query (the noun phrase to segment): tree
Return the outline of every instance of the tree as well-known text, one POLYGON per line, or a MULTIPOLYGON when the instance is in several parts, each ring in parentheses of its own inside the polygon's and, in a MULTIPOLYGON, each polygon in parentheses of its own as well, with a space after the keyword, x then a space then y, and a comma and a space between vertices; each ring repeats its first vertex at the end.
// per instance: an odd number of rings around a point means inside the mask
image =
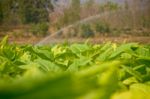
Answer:
POLYGON ((127 11, 129 9, 129 5, 127 0, 125 0, 124 3, 124 7, 127 11))
POLYGON ((20 15, 23 22, 24 23, 32 23, 47 22, 49 19, 49 13, 48 9, 53 9, 53 7, 50 1, 51 0, 19 0, 20 10, 20 15))
POLYGON ((3 19, 3 13, 2 6, 2 2, 0 0, 0 25, 2 23, 3 19))
POLYGON ((71 15, 72 13, 72 21, 74 22, 80 20, 80 0, 72 0, 71 11, 72 11, 71 15))
POLYGON ((20 19, 22 23, 35 23, 44 22, 48 21, 49 17, 49 11, 53 9, 53 7, 51 3, 51 0, 0 0, 0 23, 9 23, 13 24, 17 22, 15 21, 20 21, 20 19))
POLYGON ((82 12, 84 17, 82 18, 90 16, 94 14, 96 14, 96 12, 99 8, 98 9, 98 4, 97 6, 94 0, 86 0, 86 2, 84 4, 83 12, 82 12))
POLYGON ((57 28, 62 28, 60 27, 65 26, 73 23, 79 20, 80 20, 80 0, 72 0, 71 2, 71 6, 68 8, 64 10, 64 15, 61 17, 60 18, 57 24, 57 28))
POLYGON ((96 3, 95 2, 94 0, 86 0, 85 4, 87 8, 93 7, 92 6, 96 3))
POLYGON ((1 0, 0 3, 0 21, 2 22, 7 21, 7 22, 12 18, 10 14, 11 14, 11 9, 13 2, 13 0, 1 0))

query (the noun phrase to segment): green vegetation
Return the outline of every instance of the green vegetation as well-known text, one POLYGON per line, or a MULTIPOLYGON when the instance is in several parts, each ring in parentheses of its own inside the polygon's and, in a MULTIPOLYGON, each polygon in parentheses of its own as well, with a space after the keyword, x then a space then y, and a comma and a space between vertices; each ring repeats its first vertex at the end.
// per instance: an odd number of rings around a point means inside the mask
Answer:
MULTIPOLYGON (((71 24, 73 24, 81 20, 81 26, 75 26, 77 32, 76 36, 81 37, 89 37, 89 36, 93 37, 93 35, 96 35, 96 38, 98 35, 107 36, 122 36, 126 35, 131 36, 147 36, 150 34, 149 31, 149 26, 150 20, 149 10, 148 1, 144 1, 138 0, 134 1, 134 0, 129 1, 127 0, 124 1, 124 4, 119 4, 109 0, 104 3, 97 3, 93 1, 95 0, 85 0, 87 1, 83 4, 80 4, 78 0, 73 0, 72 5, 68 7, 64 8, 63 14, 56 11, 54 14, 56 13, 56 17, 54 19, 55 21, 51 23, 52 29, 50 29, 53 33, 55 29, 56 30, 55 32, 63 27, 65 27, 71 24), (82 20, 87 18, 87 19, 90 18, 92 19, 89 21, 84 21, 82 20), (86 23, 88 29, 83 29, 82 26, 83 28, 86 23), (94 18, 94 16, 98 16, 96 15, 100 15, 99 18, 94 18), (90 31, 90 36, 89 33, 85 31, 90 31), (89 34, 86 36, 84 35, 89 34), (145 6, 143 5, 144 3, 145 5, 145 6), (93 16, 93 20, 92 18, 93 16)), ((65 31, 64 35, 66 36, 67 33, 65 31)), ((70 36, 69 33, 71 32, 68 32, 68 37, 70 36)), ((53 19, 54 16, 51 18, 53 19)))
MULTIPOLYGON (((46 36, 47 33, 48 35, 49 23, 50 23, 49 14, 53 11, 53 7, 51 3, 51 0, 0 0, 0 29, 1 35, 6 34, 6 33, 12 31, 10 32, 17 30, 15 33, 16 34, 21 37, 22 36, 28 34, 28 35, 41 36, 46 36)), ((14 37, 17 35, 13 35, 14 33, 12 33, 13 38, 14 37)))
POLYGON ((107 43, 105 44, 91 44, 87 43, 83 44, 66 44, 68 43, 54 45, 40 46, 25 45, 21 46, 13 44, 8 44, 6 36, 1 42, 0 45, 0 95, 1 99, 34 99, 32 98, 45 99, 99 99, 149 99, 150 85, 150 45, 142 45, 134 43, 120 44, 107 43))
POLYGON ((64 8, 63 15, 59 16, 58 15, 58 19, 56 23, 55 24, 56 28, 59 29, 70 24, 72 24, 80 20, 80 9, 81 11, 80 6, 80 0, 72 0, 72 2, 70 6, 71 7, 69 7, 65 9, 64 8))
POLYGON ((104 12, 105 11, 110 11, 117 10, 121 8, 118 4, 111 1, 109 1, 105 4, 101 4, 99 7, 100 11, 104 12))
POLYGON ((53 9, 51 4, 50 0, 29 0, 28 2, 25 0, 21 0, 21 1, 19 0, 19 3, 21 7, 20 8, 20 16, 22 16, 22 22, 25 23, 35 23, 44 22, 48 22, 49 18, 49 11, 48 13, 47 9, 53 9))
POLYGON ((93 37, 94 36, 94 32, 91 27, 92 26, 88 24, 84 24, 80 26, 79 30, 80 32, 79 31, 80 35, 79 33, 80 37, 85 37, 83 38, 89 37, 93 37))
POLYGON ((3 17, 2 4, 0 2, 0 23, 2 23, 3 17))
MULTIPOLYGON (((21 33, 15 33, 17 34, 21 34, 20 37, 28 32, 29 36, 30 35, 34 34, 35 36, 39 35, 41 36, 45 35, 49 32, 49 34, 51 33, 55 33, 59 30, 67 26, 72 24, 72 25, 79 21, 84 24, 94 23, 91 26, 91 24, 86 26, 89 29, 80 29, 85 26, 73 27, 74 28, 76 28, 75 35, 79 37, 89 37, 94 35, 98 36, 99 35, 108 35, 113 36, 111 35, 118 36, 126 35, 141 36, 149 36, 150 18, 149 12, 150 7, 149 6, 148 7, 149 1, 145 1, 137 0, 136 1, 132 0, 130 2, 127 0, 124 1, 124 4, 119 4, 115 2, 109 0, 104 2, 105 3, 98 3, 93 1, 95 0, 85 0, 85 2, 80 4, 80 0, 71 0, 71 1, 68 5, 58 4, 55 5, 51 4, 51 0, 0 0, 0 32, 2 32, 2 35, 8 33, 6 32, 11 32, 17 30, 17 32, 23 32, 21 33), (83 22, 83 19, 87 19, 85 18, 89 18, 93 19, 88 22, 83 22), (45 29, 43 29, 43 25, 48 23, 48 27, 44 25, 45 29), (99 18, 94 18, 94 16, 96 16, 99 15, 99 18), (96 20, 96 23, 92 22, 96 20), (43 30, 40 30, 41 26, 43 30), (45 30, 49 30, 50 31, 45 31, 45 30), (124 29, 128 29, 127 31, 124 29), (83 31, 83 33, 80 32, 83 31), (86 32, 89 31, 91 32, 86 32)), ((65 33, 61 35, 68 37, 70 36, 70 32, 66 33, 65 31, 65 33)))
POLYGON ((47 9, 52 10, 53 8, 51 4, 50 0, 1 0, 0 3, 0 20, 4 20, 2 21, 0 21, 1 22, 4 24, 16 24, 16 23, 20 24, 23 23, 21 24, 35 23, 44 22, 48 22, 49 16, 49 11, 48 13, 47 9), (3 16, 5 17, 2 17, 3 16))
POLYGON ((30 30, 30 31, 33 35, 38 36, 46 36, 48 33, 49 24, 47 23, 42 22, 44 23, 32 24, 30 30))
POLYGON ((94 24, 94 28, 96 32, 103 34, 105 34, 110 32, 110 28, 108 24, 104 22, 97 22, 94 24))

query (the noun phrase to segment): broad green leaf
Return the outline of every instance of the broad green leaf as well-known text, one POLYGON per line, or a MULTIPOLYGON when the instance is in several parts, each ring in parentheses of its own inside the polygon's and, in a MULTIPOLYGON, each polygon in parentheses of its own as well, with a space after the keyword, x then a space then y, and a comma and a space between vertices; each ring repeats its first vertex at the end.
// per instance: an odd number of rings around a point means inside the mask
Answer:
POLYGON ((35 63, 39 64, 40 68, 44 70, 44 71, 51 72, 61 72, 62 71, 61 67, 60 67, 57 65, 49 61, 41 59, 37 59, 36 61, 35 59, 35 63))

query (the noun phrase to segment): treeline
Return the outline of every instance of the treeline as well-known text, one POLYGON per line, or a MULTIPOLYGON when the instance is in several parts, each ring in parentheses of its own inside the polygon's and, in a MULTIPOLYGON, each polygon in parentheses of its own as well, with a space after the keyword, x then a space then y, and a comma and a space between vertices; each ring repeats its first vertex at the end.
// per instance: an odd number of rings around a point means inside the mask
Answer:
POLYGON ((58 36, 61 37, 68 37, 66 38, 75 37, 97 37, 102 35, 103 36, 114 36, 129 35, 148 36, 150 35, 149 31, 150 23, 150 13, 149 15, 150 8, 149 3, 150 0, 144 0, 146 1, 140 0, 125 0, 123 4, 119 4, 112 1, 107 1, 104 3, 98 3, 93 1, 95 0, 85 0, 87 1, 83 3, 85 4, 80 4, 79 0, 73 0, 72 5, 66 9, 65 9, 63 14, 57 16, 57 20, 55 16, 55 18, 54 24, 52 28, 52 33, 55 29, 57 32, 60 28, 65 27, 78 21, 81 20, 82 24, 74 25, 71 27, 63 30, 58 36), (82 21, 82 19, 88 18, 89 17, 93 18, 91 21, 87 22, 82 21), (92 17, 97 15, 101 16, 98 18, 92 17))
POLYGON ((36 23, 45 22, 49 21, 49 14, 51 10, 52 12, 53 8, 53 7, 50 0, 0 0, 0 24, 10 24, 8 25, 13 24, 11 25, 19 24, 23 24, 36 23))
POLYGON ((55 11, 53 16, 49 18, 53 21, 51 21, 51 25, 53 26, 51 30, 56 30, 56 31, 63 27, 67 26, 76 22, 84 19, 89 17, 97 15, 102 14, 105 12, 117 11, 117 10, 121 9, 121 6, 120 5, 116 3, 111 1, 107 1, 104 3, 97 3, 96 1, 92 0, 85 0, 84 3, 81 3, 80 0, 72 0, 71 4, 70 5, 70 6, 65 8, 61 14, 60 11, 55 11))

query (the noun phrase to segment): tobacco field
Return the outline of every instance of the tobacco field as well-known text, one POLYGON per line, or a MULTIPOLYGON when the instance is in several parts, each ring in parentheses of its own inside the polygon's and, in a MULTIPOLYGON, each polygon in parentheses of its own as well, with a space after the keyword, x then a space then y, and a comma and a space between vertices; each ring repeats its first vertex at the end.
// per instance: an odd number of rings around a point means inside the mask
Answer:
POLYGON ((25 45, 9 44, 7 41, 7 36, 0 43, 0 99, 150 99, 150 45, 147 45, 135 43, 127 43, 117 44, 109 42, 102 44, 91 44, 87 42, 81 44, 77 43, 69 44, 68 43, 48 45, 37 46, 31 45, 25 45))

